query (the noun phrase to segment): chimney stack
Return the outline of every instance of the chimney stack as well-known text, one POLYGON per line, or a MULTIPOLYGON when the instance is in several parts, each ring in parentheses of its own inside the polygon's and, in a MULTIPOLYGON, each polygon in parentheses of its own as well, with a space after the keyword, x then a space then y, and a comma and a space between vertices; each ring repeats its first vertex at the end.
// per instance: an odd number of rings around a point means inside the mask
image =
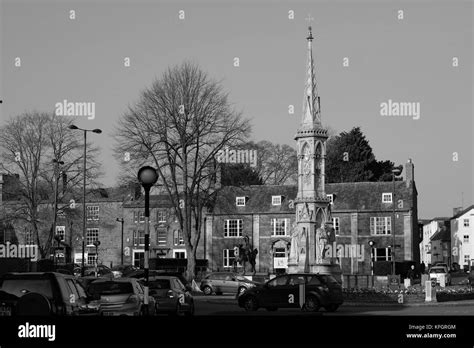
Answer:
POLYGON ((414 181, 414 165, 411 158, 409 158, 406 164, 406 176, 405 180, 406 182, 406 186, 409 187, 414 181))
POLYGON ((457 207, 453 208, 453 216, 454 216, 463 210, 463 207, 457 207))

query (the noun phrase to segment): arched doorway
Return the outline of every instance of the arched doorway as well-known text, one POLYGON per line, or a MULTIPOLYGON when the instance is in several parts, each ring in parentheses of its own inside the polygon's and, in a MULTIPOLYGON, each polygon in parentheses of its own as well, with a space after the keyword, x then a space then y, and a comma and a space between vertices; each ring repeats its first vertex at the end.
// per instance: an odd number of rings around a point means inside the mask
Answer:
POLYGON ((286 273, 288 268, 289 246, 288 242, 284 240, 280 239, 272 243, 271 252, 273 256, 273 273, 279 275, 277 274, 282 274, 286 273))

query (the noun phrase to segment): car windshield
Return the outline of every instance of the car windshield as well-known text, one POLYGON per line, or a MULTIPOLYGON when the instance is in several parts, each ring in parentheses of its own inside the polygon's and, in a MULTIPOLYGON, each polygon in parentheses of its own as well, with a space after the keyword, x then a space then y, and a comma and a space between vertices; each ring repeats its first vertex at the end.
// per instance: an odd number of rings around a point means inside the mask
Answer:
POLYGON ((330 285, 338 284, 337 280, 332 276, 330 275, 323 275, 321 276, 320 276, 323 282, 325 282, 327 284, 332 284, 330 285))
POLYGON ((89 285, 88 290, 90 294, 106 295, 125 294, 133 293, 133 288, 131 283, 125 282, 96 282, 89 285))
POLYGON ((20 297, 29 292, 39 293, 49 298, 53 298, 53 294, 51 285, 51 281, 48 279, 5 279, 1 285, 0 289, 10 294, 20 297))
POLYGON ((149 287, 152 289, 170 289, 170 281, 167 279, 158 279, 149 282, 149 287))
POLYGON ((431 273, 446 273, 446 270, 443 268, 432 268, 430 272, 431 273))

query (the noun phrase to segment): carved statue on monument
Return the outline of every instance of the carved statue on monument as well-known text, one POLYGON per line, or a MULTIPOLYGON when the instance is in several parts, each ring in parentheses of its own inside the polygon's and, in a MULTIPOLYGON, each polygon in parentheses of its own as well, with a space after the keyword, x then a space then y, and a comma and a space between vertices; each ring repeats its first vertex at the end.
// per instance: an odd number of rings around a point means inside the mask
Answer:
POLYGON ((296 222, 294 222, 292 226, 290 231, 291 241, 290 251, 289 260, 290 263, 298 263, 299 261, 299 245, 300 233, 296 222))
POLYGON ((335 240, 335 231, 333 227, 331 222, 324 222, 326 223, 321 223, 321 227, 317 229, 316 234, 316 242, 317 246, 316 251, 316 264, 322 264, 333 263, 333 257, 325 256, 328 254, 326 249, 328 244, 330 247, 335 240))
POLYGON ((319 227, 316 231, 316 249, 315 247, 316 255, 316 264, 321 264, 323 263, 326 245, 328 244, 328 240, 327 233, 324 227, 324 223, 322 223, 320 229, 319 227))

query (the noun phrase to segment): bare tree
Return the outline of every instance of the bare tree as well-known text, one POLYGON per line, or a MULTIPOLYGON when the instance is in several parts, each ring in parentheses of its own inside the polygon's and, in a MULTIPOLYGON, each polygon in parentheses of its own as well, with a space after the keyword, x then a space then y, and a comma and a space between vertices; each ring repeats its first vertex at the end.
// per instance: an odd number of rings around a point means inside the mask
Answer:
POLYGON ((155 80, 151 87, 144 90, 139 101, 128 109, 119 122, 116 134, 116 155, 122 162, 127 153, 130 159, 124 169, 125 176, 132 171, 135 177, 139 167, 145 164, 151 164, 157 169, 161 183, 169 197, 184 235, 187 254, 187 278, 193 278, 196 264, 196 253, 201 234, 202 213, 212 198, 214 179, 218 167, 215 157, 224 146, 235 146, 243 142, 250 130, 249 122, 231 107, 227 94, 223 92, 221 84, 211 79, 195 64, 187 62, 166 71, 160 80, 155 80))
POLYGON ((274 144, 268 141, 261 141, 255 144, 257 150, 257 164, 256 171, 262 179, 264 184, 280 185, 287 184, 295 184, 297 181, 297 165, 296 150, 291 146, 284 144, 274 144))
MULTIPOLYGON (((10 221, 21 220, 27 222, 30 226, 42 257, 46 257, 51 247, 55 231, 54 230, 58 213, 68 213, 70 219, 77 218, 77 212, 73 209, 75 205, 71 202, 76 196, 76 191, 82 181, 83 171, 81 167, 83 159, 83 144, 79 132, 71 132, 67 128, 74 120, 45 113, 33 112, 27 112, 21 115, 11 118, 2 128, 0 132, 0 157, 2 161, 1 170, 9 174, 19 174, 18 185, 15 190, 19 200, 16 204, 12 204, 7 216, 10 221), (59 173, 53 159, 64 162, 60 169, 65 174, 63 180, 59 180, 59 173), (58 189, 62 181, 62 190, 58 189)), ((100 165, 96 160, 98 149, 89 144, 87 156, 88 162, 86 176, 90 184, 95 183, 95 179, 100 175, 99 169, 100 165)))

